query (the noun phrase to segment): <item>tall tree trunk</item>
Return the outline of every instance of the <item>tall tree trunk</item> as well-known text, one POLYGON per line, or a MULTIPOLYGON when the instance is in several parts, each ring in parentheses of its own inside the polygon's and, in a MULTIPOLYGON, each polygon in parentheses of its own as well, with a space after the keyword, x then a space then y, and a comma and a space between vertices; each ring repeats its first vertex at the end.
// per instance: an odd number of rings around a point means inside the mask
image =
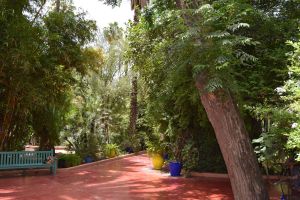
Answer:
POLYGON ((9 134, 9 130, 10 130, 13 119, 14 114, 17 101, 16 95, 14 92, 10 91, 8 93, 8 97, 5 114, 4 114, 2 123, 0 129, 0 151, 3 151, 5 146, 5 142, 9 134))
POLYGON ((258 164, 257 160, 242 118, 241 117, 238 108, 231 95, 228 89, 219 89, 213 92, 206 92, 205 88, 207 84, 207 75, 204 72, 197 77, 196 85, 200 93, 202 103, 205 109, 209 119, 213 127, 224 159, 226 164, 234 196, 236 200, 264 200, 268 199, 268 192, 265 186, 258 164))
MULTIPOLYGON (((239 110, 228 89, 219 89, 213 92, 206 92, 205 90, 208 80, 208 74, 204 72, 197 76, 196 82, 196 86, 200 93, 200 99, 206 111, 208 118, 212 125, 226 165, 232 188, 235 200, 265 200, 269 199, 267 189, 262 178, 257 159, 251 143, 243 120, 240 115, 239 110)), ((185 5, 185 0, 176 0, 177 8, 184 9, 185 5)))
POLYGON ((132 84, 131 99, 130 119, 129 126, 129 132, 131 135, 135 135, 136 133, 136 126, 138 114, 138 110, 137 95, 137 76, 134 76, 132 80, 132 84))
MULTIPOLYGON (((138 104, 137 99, 138 89, 137 82, 138 80, 136 75, 134 75, 132 79, 132 83, 131 100, 130 107, 131 105, 130 112, 130 120, 128 130, 131 136, 135 135, 136 133, 136 126, 138 115, 138 104)), ((136 0, 132 0, 131 3, 132 9, 134 9, 134 22, 136 25, 139 21, 139 9, 141 9, 145 4, 146 6, 146 1, 136 0)))
POLYGON ((55 7, 56 12, 60 12, 60 0, 56 0, 55 4, 56 8, 55 7))
POLYGON ((183 9, 185 6, 184 2, 182 1, 184 0, 175 0, 176 6, 178 9, 183 9))

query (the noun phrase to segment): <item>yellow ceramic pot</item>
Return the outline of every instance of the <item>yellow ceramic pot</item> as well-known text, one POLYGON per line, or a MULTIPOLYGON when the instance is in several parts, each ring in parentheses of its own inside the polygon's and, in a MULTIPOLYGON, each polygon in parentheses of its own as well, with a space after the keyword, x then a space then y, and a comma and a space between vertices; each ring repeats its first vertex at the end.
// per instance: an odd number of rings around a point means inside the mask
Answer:
POLYGON ((112 158, 116 156, 116 150, 115 149, 111 149, 108 156, 110 158, 112 158))
POLYGON ((164 165, 164 160, 161 154, 156 153, 152 153, 151 155, 152 163, 154 169, 158 170, 162 169, 163 163, 164 165))

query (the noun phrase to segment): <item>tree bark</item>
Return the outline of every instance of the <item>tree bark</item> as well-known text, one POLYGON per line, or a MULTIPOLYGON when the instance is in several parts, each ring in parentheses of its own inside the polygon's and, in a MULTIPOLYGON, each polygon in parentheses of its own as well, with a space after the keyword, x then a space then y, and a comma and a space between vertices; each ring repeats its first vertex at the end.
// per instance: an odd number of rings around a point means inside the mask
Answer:
POLYGON ((185 6, 184 2, 182 1, 184 0, 175 0, 176 6, 178 9, 183 9, 185 6))
POLYGON ((137 76, 134 76, 132 80, 132 84, 131 99, 130 119, 129 126, 129 132, 131 135, 135 135, 136 133, 136 127, 138 112, 137 94, 137 76))
MULTIPOLYGON (((132 81, 131 101, 130 104, 131 108, 130 109, 130 120, 128 130, 131 136, 136 134, 136 126, 138 115, 138 104, 137 100, 138 88, 137 83, 138 85, 138 79, 136 75, 134 75, 132 81)), ((131 6, 134 11, 134 22, 136 25, 139 21, 139 9, 141 9, 146 5, 148 1, 144 0, 132 0, 131 2, 131 6)))
POLYGON ((205 88, 207 84, 207 75, 204 72, 197 77, 196 85, 200 93, 200 97, 209 119, 213 127, 224 159, 226 164, 235 200, 264 200, 269 199, 268 192, 262 177, 257 160, 242 118, 241 117, 237 106, 233 99, 229 90, 227 89, 219 89, 213 92, 206 92, 205 88))
MULTIPOLYGON (((213 92, 206 92, 206 88, 208 81, 208 74, 205 71, 197 76, 196 82, 196 86, 200 93, 200 99, 206 111, 208 118, 212 125, 226 165, 232 188, 235 200, 265 200, 269 199, 268 192, 262 177, 259 167, 258 162, 251 143, 243 120, 240 115, 239 110, 231 95, 230 91, 224 88, 216 90, 213 92)), ((184 0, 176 0, 176 7, 183 10, 186 5, 184 0)))
POLYGON ((9 134, 9 130, 10 130, 13 119, 14 114, 16 105, 17 105, 17 98, 15 93, 11 91, 9 91, 8 94, 8 98, 7 102, 6 109, 3 119, 0 129, 0 151, 3 151, 5 147, 5 142, 9 134))
POLYGON ((60 0, 56 0, 55 4, 56 8, 55 7, 56 12, 60 12, 60 0))

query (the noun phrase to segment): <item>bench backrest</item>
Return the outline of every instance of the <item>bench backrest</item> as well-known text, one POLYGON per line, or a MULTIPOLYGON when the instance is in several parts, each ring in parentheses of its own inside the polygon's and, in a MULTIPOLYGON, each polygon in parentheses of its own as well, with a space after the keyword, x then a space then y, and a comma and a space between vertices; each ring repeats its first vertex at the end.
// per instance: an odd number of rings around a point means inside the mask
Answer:
POLYGON ((45 161, 46 161, 49 156, 54 156, 52 149, 51 151, 29 151, 9 152, 0 152, 0 168, 5 168, 23 166, 43 165, 46 165, 45 161))

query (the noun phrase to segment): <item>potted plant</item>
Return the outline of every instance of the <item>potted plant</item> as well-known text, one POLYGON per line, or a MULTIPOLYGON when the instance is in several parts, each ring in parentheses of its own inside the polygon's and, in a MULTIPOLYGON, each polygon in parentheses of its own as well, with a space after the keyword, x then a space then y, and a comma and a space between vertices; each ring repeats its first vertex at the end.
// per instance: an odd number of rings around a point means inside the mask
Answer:
POLYGON ((131 141, 128 135, 127 137, 123 137, 123 141, 121 142, 121 146, 123 150, 127 153, 134 153, 133 148, 131 144, 131 141))
POLYGON ((180 176, 181 174, 182 167, 182 163, 179 161, 170 161, 169 164, 170 175, 174 177, 180 176))
POLYGON ((148 141, 146 142, 147 148, 147 152, 149 156, 151 159, 153 168, 157 170, 161 170, 164 163, 163 153, 164 151, 164 146, 162 142, 156 141, 148 141))
POLYGON ((179 176, 181 175, 181 171, 183 166, 182 164, 181 153, 174 151, 177 153, 174 153, 171 157, 171 158, 169 162, 169 166, 170 174, 172 176, 179 176))
POLYGON ((93 157, 89 155, 88 155, 84 157, 84 162, 86 163, 90 163, 94 161, 93 157))
POLYGON ((168 145, 168 149, 169 153, 171 156, 169 161, 169 165, 170 175, 176 177, 181 175, 182 167, 183 167, 182 162, 182 156, 183 140, 179 139, 181 138, 176 138, 178 139, 174 142, 170 142, 168 145))
POLYGON ((105 147, 105 154, 107 158, 112 158, 117 156, 119 151, 118 149, 119 149, 118 145, 113 143, 109 143, 111 144, 106 144, 105 147))

